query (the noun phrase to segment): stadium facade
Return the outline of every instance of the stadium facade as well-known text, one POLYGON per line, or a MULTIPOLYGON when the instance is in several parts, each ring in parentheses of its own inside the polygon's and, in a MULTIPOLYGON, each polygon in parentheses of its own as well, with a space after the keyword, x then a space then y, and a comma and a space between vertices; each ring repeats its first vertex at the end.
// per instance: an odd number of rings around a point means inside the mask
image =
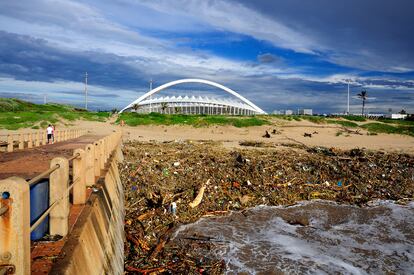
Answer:
POLYGON ((122 112, 128 111, 142 113, 156 112, 170 114, 174 114, 178 113, 183 114, 237 115, 245 115, 266 114, 264 111, 250 101, 231 89, 215 82, 201 79, 181 79, 164 84, 148 92, 136 100, 132 102, 119 112, 122 112), (217 88, 233 96, 230 98, 216 98, 205 96, 196 95, 184 96, 169 96, 153 97, 153 95, 165 89, 183 83, 199 83, 209 85, 217 88))

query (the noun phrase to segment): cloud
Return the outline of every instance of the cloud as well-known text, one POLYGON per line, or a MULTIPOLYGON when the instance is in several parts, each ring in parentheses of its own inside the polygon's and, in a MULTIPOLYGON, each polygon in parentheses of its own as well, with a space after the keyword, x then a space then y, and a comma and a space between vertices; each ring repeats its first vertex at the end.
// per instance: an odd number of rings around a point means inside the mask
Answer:
POLYGON ((257 56, 258 61, 261 63, 278 63, 282 62, 281 58, 278 57, 274 55, 269 53, 264 53, 266 54, 261 54, 257 56))
POLYGON ((156 1, 144 0, 140 3, 166 14, 174 13, 182 16, 186 16, 190 15, 219 30, 224 30, 232 32, 245 34, 256 38, 260 40, 267 40, 279 47, 287 48, 299 52, 312 53, 315 46, 311 38, 304 33, 299 32, 280 22, 276 18, 271 18, 245 6, 235 1, 224 1, 220 0, 210 1, 196 1, 180 0, 172 1, 164 0, 156 1))
POLYGON ((412 50, 414 43, 414 38, 411 34, 414 26, 414 18, 411 13, 414 8, 414 2, 408 0, 386 1, 368 0, 364 1, 350 0, 345 2, 339 1, 316 0, 304 2, 300 0, 284 1, 279 0, 273 1, 260 0, 254 1, 242 0, 236 2, 241 3, 250 9, 280 23, 288 26, 301 35, 305 34, 311 38, 313 42, 308 50, 318 53, 322 57, 332 62, 346 66, 367 70, 403 72, 414 71, 414 54, 412 50))
POLYGON ((147 90, 149 80, 153 78, 156 86, 179 78, 198 77, 216 81, 234 89, 269 111, 279 106, 293 108, 297 106, 336 111, 341 110, 346 83, 350 81, 353 90, 365 87, 378 94, 378 104, 373 104, 378 110, 391 103, 384 97, 389 97, 394 103, 414 108, 413 103, 394 96, 400 92, 412 99, 414 73, 411 30, 414 25, 408 11, 412 4, 401 0, 389 5, 386 1, 340 2, 316 0, 309 3, 296 0, 288 1, 177 0, 173 1, 92 0, 78 1, 21 0, 0 2, 0 78, 0 95, 12 92, 40 95, 46 92, 56 99, 82 105, 83 73, 88 70, 91 87, 91 99, 96 105, 122 107, 147 90), (387 20, 394 12, 399 18, 387 20))

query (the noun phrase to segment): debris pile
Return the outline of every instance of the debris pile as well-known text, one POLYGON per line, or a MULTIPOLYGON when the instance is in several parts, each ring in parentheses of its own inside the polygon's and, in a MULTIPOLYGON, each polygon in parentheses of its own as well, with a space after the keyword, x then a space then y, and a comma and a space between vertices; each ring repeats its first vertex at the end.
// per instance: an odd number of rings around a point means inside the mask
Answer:
POLYGON ((375 152, 358 149, 343 151, 333 148, 316 147, 312 148, 272 148, 227 150, 213 141, 194 142, 185 141, 159 143, 155 142, 130 142, 125 144, 124 149, 125 161, 119 165, 124 186, 126 203, 126 213, 125 230, 126 234, 125 271, 133 273, 200 273, 219 274, 224 271, 225 265, 220 259, 211 259, 197 253, 197 246, 207 250, 214 247, 216 240, 205 236, 187 236, 185 240, 169 242, 175 230, 179 225, 194 222, 204 216, 224 215, 231 211, 236 211, 259 205, 291 205, 300 200, 321 199, 333 200, 344 203, 363 205, 374 199, 396 200, 402 203, 413 198, 414 190, 414 157, 406 154, 375 152))

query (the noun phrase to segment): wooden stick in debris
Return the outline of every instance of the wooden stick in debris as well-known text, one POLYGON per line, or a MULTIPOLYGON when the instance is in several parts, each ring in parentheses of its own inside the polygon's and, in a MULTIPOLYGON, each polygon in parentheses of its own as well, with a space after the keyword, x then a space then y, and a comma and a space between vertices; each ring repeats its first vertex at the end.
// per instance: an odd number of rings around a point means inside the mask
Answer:
POLYGON ((169 229, 159 238, 159 242, 150 255, 149 258, 151 260, 155 259, 158 254, 162 251, 165 245, 169 240, 171 235, 175 228, 173 223, 169 224, 169 229))
POLYGON ((126 266, 126 270, 132 272, 136 272, 141 274, 145 274, 158 273, 158 274, 166 271, 168 269, 165 267, 158 267, 146 269, 131 267, 133 266, 126 266))
POLYGON ((142 221, 155 215, 155 211, 153 210, 151 210, 147 212, 142 214, 139 216, 138 217, 138 221, 139 221, 143 222, 142 221))
POLYGON ((209 178, 206 183, 203 185, 201 187, 196 197, 189 205, 191 208, 195 208, 196 207, 201 203, 206 186, 207 185, 209 184, 210 180, 209 178))

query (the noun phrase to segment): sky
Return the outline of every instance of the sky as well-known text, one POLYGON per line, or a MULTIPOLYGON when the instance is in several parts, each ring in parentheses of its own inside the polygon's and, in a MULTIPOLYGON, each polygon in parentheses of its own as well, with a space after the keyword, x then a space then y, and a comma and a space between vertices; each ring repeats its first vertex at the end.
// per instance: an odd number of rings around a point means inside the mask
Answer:
MULTIPOLYGON (((350 110, 355 113, 361 112, 361 102, 356 95, 364 89, 368 92, 367 111, 373 113, 404 110, 414 113, 414 0, 312 0, 271 0, 91 0, 75 1, 53 0, 22 0, 16 1, 0 0, 0 97, 15 97, 41 103, 46 95, 47 101, 84 106, 84 74, 88 71, 88 104, 91 109, 105 110, 124 107, 149 90, 149 81, 153 78, 153 87, 181 78, 200 78, 217 82, 234 90, 268 112, 284 109, 312 108, 317 113, 345 112, 346 108, 348 82, 351 90, 350 110)), ((184 85, 171 87, 166 93, 181 95, 192 93, 211 93, 221 97, 221 92, 201 85, 184 85)))

